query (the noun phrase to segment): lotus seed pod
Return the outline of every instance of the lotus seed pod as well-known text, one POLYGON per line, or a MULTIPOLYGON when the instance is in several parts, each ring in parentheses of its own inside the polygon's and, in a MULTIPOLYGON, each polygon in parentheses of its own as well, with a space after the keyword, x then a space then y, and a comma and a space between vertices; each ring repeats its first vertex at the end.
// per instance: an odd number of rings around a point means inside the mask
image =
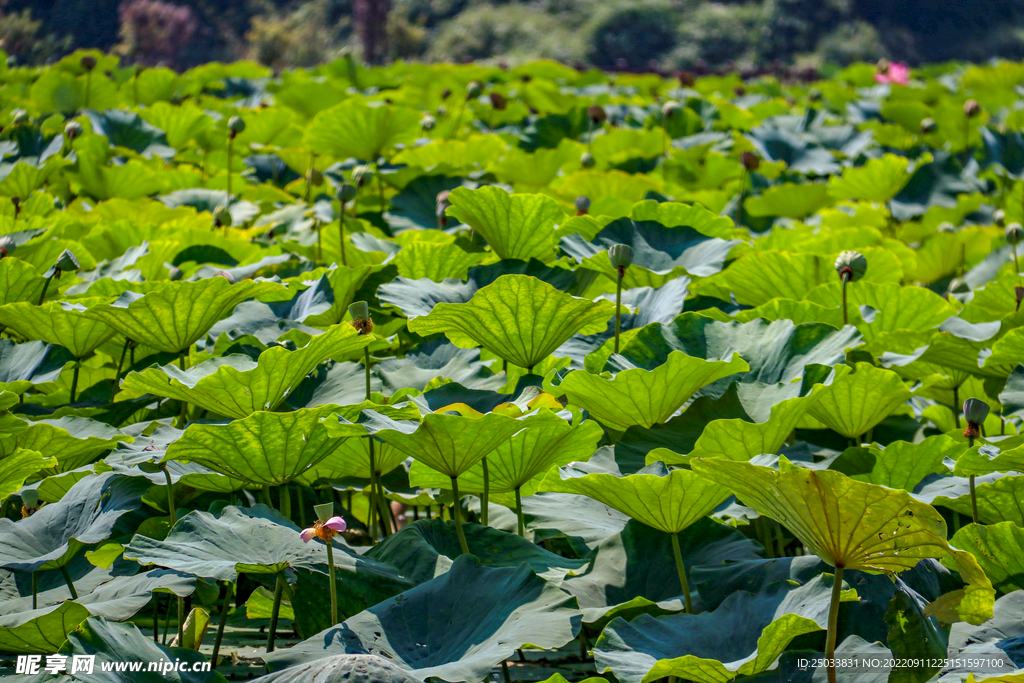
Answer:
POLYGON ((889 68, 890 64, 889 60, 885 58, 880 58, 876 64, 876 68, 878 72, 883 74, 887 73, 889 68))
POLYGON ((950 222, 946 221, 941 223, 937 227, 937 231, 941 233, 956 233, 956 227, 950 222))
POLYGON ((981 107, 977 101, 972 99, 966 101, 964 105, 964 111, 965 115, 969 118, 975 117, 981 113, 981 107))
POLYGON ((958 277, 951 280, 948 287, 948 293, 953 295, 968 294, 971 290, 970 285, 962 278, 958 277))
POLYGON ((500 111, 507 109, 507 99, 500 93, 496 92, 492 92, 489 96, 490 101, 493 108, 500 111))
POLYGON ((983 423, 987 417, 990 411, 989 405, 985 402, 976 398, 968 398, 963 405, 963 412, 965 419, 969 422, 974 423, 979 425, 983 423))
POLYGON ((87 72, 91 72, 97 66, 97 62, 96 58, 90 55, 84 55, 80 60, 80 66, 87 72))
POLYGON ((681 71, 676 74, 676 76, 681 86, 688 88, 692 88, 695 83, 695 79, 694 74, 688 71, 681 71))
POLYGON ((593 125, 602 125, 607 119, 607 113, 603 107, 597 104, 588 106, 587 113, 588 117, 593 125))
POLYGON ((920 132, 923 134, 930 134, 935 133, 938 129, 938 124, 934 119, 930 118, 926 118, 921 121, 920 126, 920 132))
POLYGON ((361 165, 354 168, 352 172, 353 181, 357 187, 361 187, 373 180, 374 172, 368 165, 361 165))
POLYGON ((444 88, 441 94, 441 98, 442 100, 446 100, 452 93, 451 89, 449 88, 444 88))
POLYGON ((311 186, 317 187, 321 186, 324 181, 324 177, 322 172, 318 169, 312 167, 309 174, 309 182, 311 186))
POLYGON ((233 218, 228 208, 223 206, 219 206, 214 211, 213 216, 215 224, 219 227, 229 226, 233 225, 233 218))
POLYGON ((165 263, 164 266, 168 268, 169 273, 168 278, 171 281, 179 281, 183 276, 183 272, 181 268, 173 265, 169 263, 165 263))
POLYGON ((574 201, 574 205, 577 211, 577 215, 584 215, 588 213, 591 205, 589 198, 585 196, 578 196, 574 201))
POLYGON ((483 88, 482 84, 478 81, 475 80, 470 82, 467 86, 466 91, 466 95, 467 99, 473 99, 479 96, 482 92, 483 88))
POLYGON ((245 122, 240 116, 231 116, 227 125, 228 129, 233 135, 237 135, 245 130, 245 122))
POLYGON ((222 277, 227 280, 231 284, 235 284, 235 277, 229 272, 225 270, 220 270, 215 273, 213 277, 222 277))
POLYGON ((421 129, 425 131, 430 131, 434 129, 436 124, 436 120, 434 116, 428 114, 423 116, 420 122, 421 129))
POLYGON ((590 152, 586 152, 581 155, 580 163, 582 167, 587 169, 595 167, 596 162, 594 158, 590 152))
POLYGON ((448 112, 447 108, 444 104, 439 104, 436 110, 436 117, 441 118, 447 116, 448 112))
POLYGON ((995 224, 1000 227, 1005 227, 1005 211, 1001 209, 997 209, 993 214, 993 220, 995 224))
POLYGON ((329 502, 316 505, 314 505, 314 511, 318 520, 322 523, 326 523, 334 514, 334 502, 329 502))
POLYGON ((630 246, 623 244, 616 244, 609 248, 608 252, 610 261, 613 267, 620 269, 624 269, 631 265, 633 258, 633 251, 630 246))
POLYGON ((69 139, 73 140, 79 137, 82 133, 83 129, 80 123, 76 121, 69 121, 66 125, 64 130, 65 134, 69 139))
POLYGON ((59 256, 54 265, 55 269, 60 272, 73 272, 79 270, 80 266, 78 261, 74 254, 66 248, 59 256))
POLYGON ((754 172, 758 170, 760 165, 760 159, 757 154, 751 151, 744 151, 741 155, 740 159, 745 169, 749 172, 754 172))
POLYGON ((20 493, 22 504, 25 508, 33 509, 39 507, 39 497, 38 490, 34 489, 26 489, 20 493))
POLYGON ((340 202, 347 203, 355 199, 357 195, 357 188, 351 184, 345 183, 340 185, 337 191, 337 196, 340 202))
POLYGON ((672 101, 667 101, 662 107, 662 113, 664 120, 672 119, 682 111, 682 107, 678 102, 672 101))
POLYGON ((843 281, 854 282, 860 279, 865 275, 867 268, 867 260, 861 253, 854 251, 845 251, 840 254, 835 263, 835 268, 843 281))
POLYGON ((349 304, 348 311, 354 321, 369 318, 369 312, 368 303, 365 301, 360 301, 349 304))
POLYGON ((1013 245, 1018 245, 1023 237, 1024 239, 1024 227, 1020 223, 1014 222, 1006 226, 1005 231, 1005 237, 1008 242, 1013 245))

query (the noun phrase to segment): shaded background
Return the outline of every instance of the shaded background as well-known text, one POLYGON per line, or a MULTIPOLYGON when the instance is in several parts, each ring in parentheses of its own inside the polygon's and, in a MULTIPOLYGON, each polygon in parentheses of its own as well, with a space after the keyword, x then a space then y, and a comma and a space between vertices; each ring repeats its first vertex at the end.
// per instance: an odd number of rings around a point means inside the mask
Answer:
POLYGON ((886 57, 915 65, 950 60, 1024 59, 1024 0, 783 0, 703 2, 695 0, 534 0, 530 2, 500 2, 477 0, 151 0, 0 0, 0 37, 3 49, 19 64, 47 63, 77 48, 98 48, 121 53, 127 62, 185 68, 213 60, 253 59, 277 69, 313 65, 331 60, 348 47, 375 64, 396 60, 451 61, 490 60, 513 64, 535 58, 552 58, 569 64, 615 69, 696 70, 779 67, 818 68, 886 57))

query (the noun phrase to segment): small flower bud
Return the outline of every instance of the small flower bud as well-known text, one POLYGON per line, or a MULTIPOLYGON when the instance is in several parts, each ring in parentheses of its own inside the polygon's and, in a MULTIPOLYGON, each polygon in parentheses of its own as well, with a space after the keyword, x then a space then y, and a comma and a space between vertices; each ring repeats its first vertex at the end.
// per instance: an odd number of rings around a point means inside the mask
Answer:
POLYGON ((760 159, 757 154, 751 151, 744 151, 741 155, 740 160, 744 167, 749 172, 754 172, 758 170, 760 165, 760 159))
POLYGON ((442 100, 446 100, 452 93, 451 89, 449 88, 444 88, 441 94, 441 98, 442 100))
POLYGON ((950 222, 946 221, 941 223, 937 227, 937 231, 940 233, 956 233, 956 227, 950 222))
POLYGON ((734 89, 734 93, 737 97, 741 97, 745 95, 747 91, 745 87, 741 86, 736 86, 734 89))
POLYGON ((665 120, 670 120, 677 116, 682 111, 682 107, 678 102, 672 101, 667 101, 662 107, 662 115, 665 120))
POLYGON ((223 206, 219 206, 214 210, 213 215, 214 221, 216 226, 219 227, 229 226, 233 225, 233 218, 228 208, 223 206))
POLYGON ((467 100, 477 98, 481 93, 483 89, 482 84, 478 81, 475 80, 470 82, 467 86, 466 91, 466 96, 467 100))
POLYGON ((574 205, 577 211, 576 215, 579 216, 588 214, 591 203, 589 199, 585 196, 578 196, 574 201, 574 205))
POLYGON ((588 117, 593 125, 602 125, 607 119, 607 113, 603 107, 597 104, 588 106, 587 113, 588 117))
POLYGON ((349 202, 355 199, 357 195, 357 188, 351 184, 345 183, 340 185, 337 191, 337 196, 340 202, 344 204, 349 202))
POLYGON ((993 220, 995 224, 1000 227, 1005 227, 1005 211, 1001 209, 997 209, 993 214, 993 220))
POLYGON ((181 268, 172 264, 165 262, 164 266, 168 268, 169 273, 168 278, 171 281, 180 281, 184 274, 181 268))
POLYGON ((507 99, 501 93, 495 92, 491 92, 489 98, 493 109, 500 111, 507 109, 507 99))
POLYGON ((96 58, 90 55, 84 55, 80 60, 80 66, 87 72, 91 72, 97 66, 97 62, 96 58))
POLYGON ((969 438, 978 438, 980 435, 980 426, 985 420, 989 414, 990 408, 987 403, 975 398, 969 398, 963 405, 963 413, 968 425, 963 434, 969 438))
POLYGON ((861 253, 854 251, 845 251, 840 254, 835 263, 835 268, 844 282, 854 282, 860 279, 865 275, 867 268, 867 260, 861 253))
POLYGON ((64 130, 65 134, 69 139, 73 140, 79 137, 82 133, 83 129, 80 123, 76 121, 70 121, 65 126, 64 130))
POLYGON ((936 121, 932 118, 924 118, 920 123, 920 132, 923 134, 930 134, 935 133, 938 129, 938 125, 936 121))
POLYGON ((1024 238, 1024 227, 1020 223, 1014 222, 1006 226, 1005 231, 1005 237, 1008 243, 1015 245, 1019 244, 1022 238, 1024 238))
POLYGON ((608 253, 610 261, 613 267, 623 270, 632 264, 633 257, 633 251, 630 246, 623 244, 616 244, 609 248, 608 253))
POLYGON ((972 99, 966 101, 964 105, 964 113, 969 118, 973 118, 977 116, 981 113, 982 109, 978 102, 972 99))
POLYGON ((240 116, 232 116, 229 120, 227 125, 230 138, 234 139, 235 136, 245 130, 245 122, 240 116))
POLYGON ((235 284, 235 277, 229 272, 225 270, 220 270, 215 273, 213 277, 222 277, 227 280, 229 284, 235 284))
POLYGON ((352 172, 353 181, 357 187, 361 187, 373 180, 374 172, 368 165, 361 165, 354 168, 352 172))
POLYGON ((444 118, 448 113, 447 107, 441 103, 436 109, 436 116, 439 118, 444 118))
POLYGON ((586 152, 581 155, 581 167, 587 169, 595 167, 596 162, 594 158, 591 153, 586 152))
POLYGON ((423 116, 420 122, 421 129, 425 131, 429 131, 433 130, 436 124, 436 120, 434 116, 428 114, 423 116))
POLYGON ((679 82, 682 87, 691 88, 695 85, 695 79, 694 74, 688 71, 679 71, 676 75, 679 82))

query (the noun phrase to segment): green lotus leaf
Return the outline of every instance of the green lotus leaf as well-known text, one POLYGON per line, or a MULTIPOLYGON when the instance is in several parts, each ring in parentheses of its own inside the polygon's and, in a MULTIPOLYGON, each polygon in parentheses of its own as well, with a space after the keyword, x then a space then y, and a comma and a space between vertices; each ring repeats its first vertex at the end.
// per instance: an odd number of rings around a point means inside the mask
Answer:
POLYGON ((809 415, 845 437, 852 439, 865 434, 900 407, 911 397, 911 393, 897 373, 874 366, 868 363, 857 363, 853 372, 835 380, 823 391, 819 400, 807 410, 809 415))
POLYGON ((970 524, 959 529, 950 540, 952 546, 973 554, 996 590, 1006 593, 1024 589, 1024 530, 1011 521, 990 525, 970 524))
POLYGON ((652 221, 669 228, 681 226, 689 226, 705 235, 722 239, 731 239, 743 234, 742 230, 738 232, 731 219, 717 214, 698 204, 689 204, 673 202, 660 202, 652 200, 646 200, 635 203, 629 216, 635 221, 652 221))
POLYGON ((584 495, 595 499, 651 527, 670 534, 679 532, 701 519, 729 496, 727 489, 691 471, 680 469, 668 472, 662 464, 656 463, 635 474, 622 477, 601 473, 589 473, 569 467, 552 470, 541 483, 541 490, 584 495))
POLYGON ((958 450, 959 456, 955 458, 956 462, 953 471, 954 476, 963 477, 986 475, 996 472, 1019 472, 1024 471, 1024 446, 1018 446, 1001 450, 997 447, 992 445, 978 446, 965 450, 961 441, 958 450))
POLYGON ((6 652, 32 654, 51 654, 57 651, 66 641, 69 634, 90 616, 88 609, 72 600, 60 604, 43 607, 37 609, 0 616, 0 647, 6 652))
POLYGON ((42 293, 46 280, 36 268, 22 260, 12 257, 6 257, 0 260, 0 304, 9 304, 19 302, 28 302, 37 303, 42 293))
POLYGON ((884 203, 896 196, 909 181, 911 176, 908 170, 908 159, 894 154, 886 154, 881 157, 867 160, 862 166, 845 168, 840 176, 833 176, 829 182, 829 194, 837 200, 855 200, 884 203))
POLYGON ((174 150, 168 147, 165 133, 145 120, 136 113, 117 109, 109 109, 101 113, 92 109, 85 113, 91 124, 94 133, 107 137, 111 146, 127 148, 145 157, 157 156, 166 159, 174 158, 174 150))
MULTIPOLYGON (((834 257, 807 253, 793 253, 773 251, 764 251, 744 256, 733 263, 725 271, 702 282, 697 293, 729 300, 730 292, 740 304, 759 306, 774 298, 802 299, 818 286, 837 281, 838 277, 834 268, 834 257)), ((897 282, 902 278, 903 270, 896 256, 890 252, 879 248, 863 249, 870 265, 864 279, 848 288, 854 291, 860 282, 897 282)))
POLYGON ((746 213, 752 216, 776 216, 797 219, 803 219, 832 204, 828 186, 822 183, 811 183, 803 184, 788 183, 767 188, 760 196, 748 198, 744 203, 746 213))
MULTIPOLYGON (((361 413, 365 408, 393 420, 420 420, 420 412, 414 404, 380 405, 370 402, 333 408, 342 419, 324 421, 324 427, 331 438, 339 439, 338 445, 326 458, 311 466, 297 477, 297 481, 312 487, 319 480, 340 479, 350 477, 369 479, 371 474, 370 465, 370 439, 366 438, 368 431, 362 424, 356 425, 351 424, 363 421, 361 413), (357 431, 358 436, 352 436, 354 427, 357 431)), ((373 445, 375 470, 382 475, 387 474, 400 465, 409 456, 406 452, 388 443, 375 440, 373 445)))
POLYGON ((954 459, 963 452, 964 446, 962 442, 945 435, 935 435, 927 438, 918 444, 900 440, 883 447, 874 444, 849 449, 830 464, 829 469, 839 471, 859 481, 912 492, 920 482, 931 474, 948 474, 948 468, 943 464, 946 458, 954 459))
MULTIPOLYGON (((448 571, 455 560, 462 554, 456 532, 450 523, 436 518, 416 521, 386 539, 368 551, 365 556, 394 566, 404 575, 418 584, 426 582, 448 571)), ((470 552, 485 566, 516 568, 524 562, 541 577, 559 582, 569 572, 583 568, 588 564, 588 560, 574 560, 557 555, 517 535, 476 524, 464 524, 463 526, 470 552)))
POLYGON ((122 434, 116 429, 100 422, 85 418, 69 416, 53 420, 24 421, 9 415, 8 421, 0 429, 9 430, 10 435, 0 439, 0 457, 8 457, 19 448, 37 451, 47 458, 56 458, 56 467, 43 469, 42 474, 49 475, 67 472, 89 463, 102 453, 113 448, 121 441, 131 442, 132 436, 122 434))
POLYGON ((367 281, 375 275, 382 272, 386 266, 368 265, 360 265, 352 267, 337 267, 327 273, 333 296, 330 309, 322 313, 316 313, 308 316, 301 322, 316 327, 325 327, 340 323, 344 318, 348 307, 355 299, 356 294, 367 281))
POLYGON ((322 658, 308 664, 302 663, 255 679, 260 683, 305 683, 312 680, 322 683, 423 683, 421 679, 415 677, 384 657, 375 655, 349 654, 343 654, 322 658))
POLYGON ((23 486, 26 480, 44 468, 56 468, 57 460, 52 457, 46 457, 36 451, 20 448, 0 459, 0 505, 4 504, 9 496, 23 486))
POLYGON ((432 413, 424 415, 421 423, 399 422, 368 410, 363 412, 372 419, 365 424, 375 438, 393 446, 399 451, 452 478, 456 477, 465 472, 514 434, 524 428, 524 422, 506 415, 491 413, 477 417, 432 413))
MULTIPOLYGON (((440 227, 437 212, 437 197, 439 193, 452 190, 467 183, 463 179, 444 175, 426 175, 415 178, 399 191, 389 202, 388 210, 383 216, 393 234, 398 235, 409 230, 434 230, 440 227)), ((401 154, 416 153, 417 150, 410 150, 401 154)))
POLYGON ((951 318, 941 325, 926 343, 923 352, 917 351, 903 359, 896 361, 899 366, 909 361, 980 377, 1006 379, 1020 362, 1020 350, 1024 347, 1024 329, 1018 328, 1003 330, 998 323, 968 324, 958 318, 951 318))
POLYGON ((765 125, 751 130, 748 137, 761 156, 774 162, 785 162, 787 169, 794 172, 819 175, 826 175, 838 172, 841 168, 832 152, 811 141, 803 139, 791 131, 772 126, 765 125))
MULTIPOLYGON (((670 675, 701 683, 726 683, 737 676, 752 675, 768 669, 795 637, 826 629, 832 582, 822 575, 807 583, 796 587, 782 581, 755 595, 741 591, 732 594, 714 611, 695 615, 683 614, 655 618, 645 614, 629 622, 620 618, 611 622, 596 643, 594 653, 599 671, 612 671, 618 680, 628 683, 648 683, 670 675)), ((857 599, 855 590, 846 590, 840 600, 853 601, 857 599)))
POLYGON ((724 458, 744 461, 765 453, 776 454, 811 408, 819 401, 827 386, 848 372, 850 368, 841 365, 834 368, 823 366, 808 366, 803 382, 777 385, 741 385, 736 388, 741 395, 749 393, 756 400, 744 402, 745 412, 757 421, 752 422, 742 418, 716 419, 708 424, 700 435, 689 454, 680 454, 666 448, 657 448, 646 453, 647 464, 661 460, 668 464, 685 464, 693 458, 724 458))
MULTIPOLYGON (((933 292, 923 287, 901 287, 895 283, 881 283, 859 282, 847 288, 848 304, 849 308, 867 306, 873 310, 872 319, 857 325, 868 341, 873 341, 882 334, 905 330, 924 331, 937 327, 951 316, 956 315, 956 309, 947 301, 933 292)), ((830 283, 817 288, 808 294, 806 301, 820 304, 828 308, 839 309, 842 303, 842 287, 840 283, 830 283)))
MULTIPOLYGON (((164 461, 173 460, 199 463, 217 472, 256 487, 286 484, 321 461, 337 448, 340 442, 336 437, 329 436, 322 424, 334 410, 333 405, 285 413, 257 412, 224 425, 204 424, 191 424, 180 438, 168 447, 164 461)), ((359 426, 348 425, 354 435, 365 432, 359 426)))
POLYGON ((272 411, 318 364, 331 357, 346 358, 371 343, 373 335, 360 335, 348 324, 339 324, 312 338, 306 346, 294 351, 277 345, 263 352, 256 363, 245 355, 231 355, 209 360, 183 371, 172 365, 163 366, 155 365, 140 372, 128 373, 121 386, 138 394, 147 393, 172 398, 198 406, 218 415, 240 418, 262 411, 272 411))
POLYGON ((145 480, 106 473, 87 477, 71 488, 60 501, 43 506, 34 514, 17 522, 4 518, 0 519, 0 566, 22 572, 28 572, 64 567, 86 546, 106 540, 111 534, 119 518, 140 507, 142 495, 149 485, 145 480))
POLYGON ((479 263, 485 254, 466 251, 454 243, 449 244, 421 242, 415 242, 402 248, 394 258, 392 262, 396 265, 401 276, 412 279, 426 278, 435 282, 440 282, 447 278, 466 279, 469 268, 479 263))
POLYGON ((980 129, 986 156, 989 162, 997 166, 1008 176, 1017 179, 1024 177, 1024 136, 1017 130, 1002 132, 986 127, 980 129))
POLYGON ((610 378, 591 374, 583 370, 570 371, 559 387, 572 403, 588 410, 591 416, 610 428, 622 431, 633 425, 648 427, 666 421, 703 386, 733 374, 749 370, 747 363, 734 354, 727 360, 710 361, 689 356, 681 351, 671 351, 664 363, 651 370, 633 366, 628 362, 622 363, 620 371, 610 378))
POLYGON ((447 211, 448 215, 461 221, 480 234, 500 258, 528 260, 534 258, 547 262, 554 260, 555 233, 554 226, 566 217, 558 202, 548 196, 536 194, 511 194, 498 187, 486 186, 476 190, 460 187, 453 190, 449 197, 450 206, 447 211))
POLYGON ((412 142, 419 131, 421 114, 413 109, 388 105, 370 106, 352 99, 318 113, 306 129, 302 139, 302 146, 306 149, 340 159, 351 157, 375 163, 380 156, 400 143, 412 142))
MULTIPOLYGON (((984 478, 976 477, 976 497, 979 519, 983 524, 995 524, 1005 521, 1012 521, 1019 526, 1024 526, 1024 476, 1007 476, 994 474, 984 478)), ((966 479, 952 479, 951 483, 960 484, 931 499, 931 504, 945 507, 970 517, 972 513, 971 497, 966 479)))
POLYGON ((408 388, 423 392, 429 385, 434 386, 443 378, 451 383, 479 390, 490 389, 496 390, 507 382, 493 373, 487 363, 481 360, 480 348, 468 349, 458 349, 445 338, 440 337, 430 342, 425 342, 406 353, 403 358, 386 359, 373 366, 371 371, 374 379, 379 379, 381 392, 389 396, 408 388))
POLYGON ((981 191, 980 182, 963 174, 960 158, 949 153, 939 151, 934 154, 934 161, 922 164, 918 166, 905 186, 891 201, 892 214, 897 220, 906 221, 922 215, 934 207, 956 207, 959 195, 981 191))
POLYGON ((436 304, 430 314, 409 321, 409 330, 422 335, 445 333, 456 346, 467 348, 479 345, 510 363, 523 368, 531 368, 546 358, 575 333, 590 334, 600 332, 606 328, 615 305, 606 299, 595 302, 571 296, 536 278, 518 275, 504 275, 476 292, 469 302, 461 304, 436 304))
MULTIPOLYGON (((641 613, 657 615, 683 611, 682 589, 676 568, 669 562, 652 562, 651 558, 671 557, 672 551, 670 537, 632 519, 622 531, 601 541, 589 556, 591 566, 584 572, 577 571, 560 585, 577 597, 584 614, 584 623, 594 630, 599 630, 617 615, 630 621, 641 613)), ((733 566, 735 562, 749 561, 759 557, 760 546, 736 530, 706 518, 698 521, 677 534, 684 565, 689 576, 699 565, 733 566)), ((700 612, 700 598, 694 593, 695 608, 700 612)))
POLYGON ((990 676, 978 672, 978 666, 968 666, 968 662, 963 662, 962 666, 951 669, 957 676, 967 675, 966 681, 997 683, 1019 683, 1017 675, 1009 672, 1020 668, 1020 657, 1016 644, 1024 633, 1024 627, 1019 617, 1021 609, 1024 609, 1024 592, 1015 591, 998 599, 995 604, 993 618, 979 626, 973 626, 960 622, 954 623, 949 631, 948 652, 951 657, 972 657, 985 652, 997 652, 1002 660, 1002 666, 985 667, 994 673, 1003 672, 999 675, 990 676), (978 678, 973 677, 977 672, 978 678))
POLYGON ((653 221, 635 221, 629 218, 620 218, 609 223, 588 241, 580 234, 567 235, 560 240, 560 249, 585 268, 599 272, 612 279, 617 279, 617 272, 608 257, 608 249, 615 244, 626 244, 633 249, 633 261, 626 270, 623 280, 623 287, 658 287, 683 274, 705 277, 719 272, 732 249, 740 240, 726 240, 708 236, 696 229, 686 225, 667 227, 653 221))
POLYGON ((246 279, 233 284, 223 277, 213 277, 193 282, 171 282, 161 289, 141 295, 126 291, 115 302, 91 307, 84 314, 108 325, 128 338, 164 352, 181 353, 206 334, 215 323, 226 315, 237 305, 245 300, 268 295, 280 295, 284 290, 280 284, 268 281, 258 282, 246 279))
POLYGON ((29 340, 39 340, 65 347, 77 358, 84 358, 115 335, 116 331, 104 322, 91 317, 86 313, 88 306, 100 304, 100 299, 85 299, 72 302, 49 302, 39 305, 27 302, 12 303, 0 307, 0 324, 13 329, 29 340))
POLYGON ((474 682, 484 679, 493 667, 527 644, 541 648, 560 647, 574 638, 580 627, 580 613, 573 598, 553 584, 540 578, 527 565, 516 568, 486 567, 472 555, 457 558, 448 572, 377 605, 288 649, 280 650, 263 657, 272 671, 340 654, 379 654, 423 679, 433 676, 452 682, 474 682))
POLYGON ((28 198, 32 192, 43 186, 66 162, 58 156, 40 164, 28 163, 22 159, 15 163, 0 183, 0 195, 13 197, 28 198))
POLYGON ((809 470, 793 465, 782 456, 777 470, 747 462, 702 458, 690 461, 694 471, 730 489, 748 505, 786 527, 813 552, 830 565, 873 572, 900 572, 911 568, 924 558, 937 558, 955 568, 967 583, 966 593, 959 606, 960 618, 971 623, 980 623, 991 616, 994 590, 973 556, 950 546, 946 539, 946 526, 940 514, 933 508, 912 498, 907 492, 855 481, 838 472, 809 470))
MULTIPOLYGON (((595 421, 588 420, 574 426, 544 407, 535 414, 521 421, 524 429, 503 442, 487 455, 488 487, 491 496, 520 490, 521 495, 528 496, 536 492, 539 482, 538 478, 553 467, 566 465, 574 461, 585 461, 593 454, 603 433, 595 421)), ((413 485, 428 488, 449 488, 451 483, 444 476, 416 462, 410 470, 410 481, 413 485)), ((483 465, 479 462, 458 477, 460 491, 479 493, 484 489, 483 465)))

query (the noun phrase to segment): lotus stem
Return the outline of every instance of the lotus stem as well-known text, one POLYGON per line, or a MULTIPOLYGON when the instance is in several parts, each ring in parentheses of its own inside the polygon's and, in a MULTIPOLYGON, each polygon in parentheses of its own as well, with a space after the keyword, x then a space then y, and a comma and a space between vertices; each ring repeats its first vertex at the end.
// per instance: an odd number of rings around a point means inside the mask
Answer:
POLYGON ((331 612, 331 624, 334 625, 338 623, 338 610, 336 588, 336 572, 334 563, 332 541, 328 540, 326 544, 327 550, 329 577, 330 598, 331 612))
POLYGON ((614 352, 619 354, 620 344, 621 314, 621 298, 622 282, 624 274, 624 267, 617 267, 616 305, 615 318, 615 335, 614 352))
POLYGON ((323 261, 322 250, 322 235, 320 227, 320 223, 319 219, 314 219, 314 229, 317 235, 317 243, 318 261, 323 261))
POLYGON ((38 303, 40 306, 44 303, 48 289, 50 283, 54 276, 55 275, 51 275, 46 278, 38 303))
POLYGON ((748 171, 744 168, 741 178, 741 182, 738 200, 736 226, 740 228, 743 224, 743 204, 745 196, 745 189, 748 171))
POLYGON ((379 159, 376 164, 376 176, 378 187, 379 200, 381 207, 382 214, 386 209, 385 196, 379 159))
POLYGON ((838 614, 841 596, 843 570, 842 566, 836 566, 834 575, 829 614, 825 656, 827 663, 827 669, 828 683, 836 683, 836 674, 834 662, 837 633, 838 614))
POLYGON ((60 566, 60 570, 67 585, 70 593, 73 600, 77 600, 79 596, 75 588, 71 577, 65 565, 60 566))
POLYGON ((291 497, 286 483, 278 487, 279 499, 279 505, 281 514, 291 520, 291 497))
POLYGON ((74 367, 70 392, 70 403, 74 404, 76 397, 81 364, 80 361, 76 360, 74 367))
POLYGON ((86 86, 84 98, 84 104, 83 109, 87 109, 89 106, 91 90, 91 70, 86 70, 86 86))
POLYGON ((32 608, 33 610, 37 609, 37 603, 38 581, 37 572, 33 571, 31 574, 32 602, 32 608))
POLYGON ((959 429, 961 425, 960 420, 960 408, 961 404, 959 400, 959 385, 952 388, 953 394, 953 401, 952 410, 956 428, 959 429))
POLYGON ((511 683, 511 679, 507 661, 502 660, 502 669, 503 679, 505 683, 511 683))
POLYGON ((230 600, 232 593, 232 587, 230 582, 224 582, 225 594, 222 601, 221 610, 218 626, 211 659, 212 667, 215 668, 218 662, 218 656, 225 628, 230 605, 230 600))
POLYGON ((371 401, 371 384, 370 361, 370 354, 368 346, 364 348, 365 385, 366 388, 365 393, 365 401, 371 401))
POLYGON ((154 643, 159 643, 159 624, 160 606, 159 593, 154 593, 153 598, 153 617, 154 621, 153 626, 153 637, 154 643))
POLYGON ((844 274, 842 277, 842 304, 843 324, 845 327, 848 323, 847 302, 847 286, 849 278, 849 274, 844 274))
POLYGON ((226 199, 225 206, 230 209, 231 201, 231 186, 232 182, 231 175, 232 162, 233 142, 234 136, 229 135, 227 145, 227 170, 226 199))
POLYGON ((339 233, 340 245, 341 261, 343 266, 347 267, 347 261, 345 245, 345 234, 344 227, 345 219, 344 204, 341 205, 341 215, 339 219, 339 233))
POLYGON ((370 479, 370 490, 368 494, 369 498, 368 529, 370 536, 372 542, 376 533, 375 529, 378 510, 376 499, 376 479, 375 474, 376 470, 375 457, 375 448, 372 436, 368 435, 369 443, 370 479))
POLYGON ((279 571, 277 575, 274 595, 274 599, 269 628, 266 649, 268 653, 273 652, 276 635, 276 631, 279 618, 280 607, 286 582, 283 571, 279 571))
POLYGON ((452 510, 455 526, 461 549, 463 554, 469 554, 468 546, 462 526, 460 500, 457 480, 457 476, 451 476, 452 487, 454 502, 452 510))
POLYGON ((688 615, 693 613, 692 602, 679 542, 677 533, 670 534, 675 563, 683 593, 685 607, 685 611, 688 615))
MULTIPOLYGON (((975 525, 979 524, 979 519, 975 486, 975 475, 971 474, 969 478, 970 494, 971 498, 972 514, 973 522, 975 525)), ((969 449, 973 448, 974 441, 974 437, 968 437, 969 445, 969 449)))
POLYGON ((374 477, 377 489, 377 502, 378 508, 377 513, 383 537, 387 538, 391 532, 390 520, 391 518, 391 512, 390 505, 385 495, 382 480, 382 473, 377 469, 374 477))
POLYGON ((483 490, 481 498, 481 521, 484 526, 488 525, 489 490, 489 475, 486 457, 482 459, 483 475, 483 490))
POLYGON ((517 486, 515 490, 515 498, 517 518, 517 529, 519 537, 524 537, 524 529, 525 527, 520 487, 517 486))
MULTIPOLYGON (((171 527, 175 526, 176 520, 176 511, 174 501, 171 477, 165 464, 162 468, 166 480, 167 496, 167 501, 171 527)), ((184 644, 184 598, 176 595, 177 599, 178 625, 178 644, 184 644)))
POLYGON ((466 99, 463 99, 458 112, 457 116, 449 133, 446 139, 450 139, 456 135, 459 128, 461 124, 461 120, 466 104, 466 99))
POLYGON ((269 508, 273 509, 273 506, 268 486, 264 486, 260 488, 262 502, 269 508))
POLYGON ((121 355, 118 364, 114 382, 112 387, 110 403, 113 403, 119 388, 120 376, 121 370, 131 342, 131 340, 126 338, 125 344, 121 355))

